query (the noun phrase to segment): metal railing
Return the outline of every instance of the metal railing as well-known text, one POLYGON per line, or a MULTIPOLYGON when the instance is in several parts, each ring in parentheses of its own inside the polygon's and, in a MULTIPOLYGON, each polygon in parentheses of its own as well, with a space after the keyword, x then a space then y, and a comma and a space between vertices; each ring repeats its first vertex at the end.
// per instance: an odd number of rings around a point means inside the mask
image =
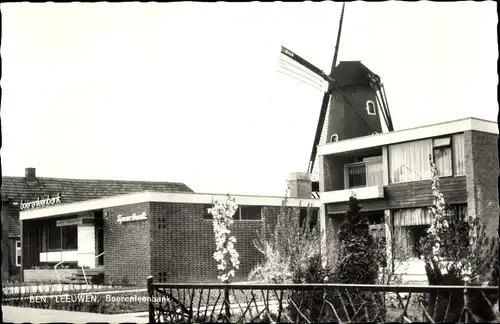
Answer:
POLYGON ((458 286, 424 286, 410 285, 400 286, 378 285, 336 284, 195 284, 169 283, 153 283, 153 277, 148 277, 149 310, 149 323, 197 323, 210 322, 233 323, 265 322, 272 323, 303 323, 326 322, 344 323, 363 322, 407 322, 421 321, 434 323, 439 322, 471 322, 500 321, 493 305, 498 302, 498 287, 458 286))
POLYGON ((58 284, 61 285, 60 281, 60 277, 58 271, 57 272, 57 267, 61 264, 65 262, 66 261, 61 261, 54 266, 55 273, 56 271, 56 275, 58 282, 58 284))
POLYGON ((81 267, 81 268, 84 278, 84 280, 87 287, 89 284, 88 280, 87 279, 84 268, 83 264, 81 267))
POLYGON ((99 257, 105 254, 105 252, 103 252, 101 253, 94 258, 94 260, 98 259, 99 257))
MULTIPOLYGON (((84 278, 85 284, 88 286, 90 284, 87 278, 83 265, 81 267, 84 278)), ((94 258, 94 266, 95 264, 95 260, 101 256, 105 254, 105 252, 102 252, 102 253, 95 257, 94 258)))

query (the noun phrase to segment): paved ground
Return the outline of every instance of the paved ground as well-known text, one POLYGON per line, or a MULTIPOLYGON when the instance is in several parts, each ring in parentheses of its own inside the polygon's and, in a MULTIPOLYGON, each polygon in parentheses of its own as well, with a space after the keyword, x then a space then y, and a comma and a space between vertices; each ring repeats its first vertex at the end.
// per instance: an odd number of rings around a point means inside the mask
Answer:
POLYGON ((3 318, 3 322, 18 323, 28 322, 31 323, 53 323, 57 322, 76 323, 88 323, 92 322, 115 323, 148 323, 148 318, 146 314, 122 314, 112 315, 91 313, 54 310, 41 309, 21 307, 2 306, 3 318))

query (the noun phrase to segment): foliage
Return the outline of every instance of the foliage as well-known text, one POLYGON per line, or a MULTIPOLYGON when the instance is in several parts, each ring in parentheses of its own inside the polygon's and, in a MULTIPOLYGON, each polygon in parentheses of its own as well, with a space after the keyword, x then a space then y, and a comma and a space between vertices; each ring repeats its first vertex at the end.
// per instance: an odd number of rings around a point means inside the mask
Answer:
MULTIPOLYGON (((498 285, 498 250, 499 246, 498 237, 489 237, 485 231, 485 225, 482 220, 474 217, 465 218, 451 213, 439 188, 439 172, 430 155, 430 161, 432 173, 432 193, 434 197, 433 205, 430 209, 433 220, 426 236, 421 239, 420 246, 424 261, 429 284, 434 285, 480 285, 485 284, 498 285)), ((464 300, 462 294, 453 295, 449 306, 442 300, 448 300, 448 294, 431 294, 429 310, 437 313, 437 320, 456 321, 460 319, 461 311, 464 306, 464 300)), ((491 320, 495 318, 494 311, 489 307, 485 307, 486 302, 483 297, 469 293, 469 305, 465 305, 474 315, 483 320, 491 320)), ((491 304, 495 304, 499 297, 495 295, 486 296, 491 304)))
POLYGON ((265 259, 263 263, 256 266, 249 274, 249 280, 254 280, 263 283, 292 283, 292 273, 290 267, 291 263, 290 258, 281 256, 278 251, 273 249, 269 243, 265 242, 260 244, 262 244, 261 249, 266 249, 262 252, 265 256, 265 259))
POLYGON ((317 260, 321 260, 321 233, 318 222, 314 226, 310 226, 312 219, 312 207, 308 205, 305 219, 301 220, 300 213, 300 208, 293 208, 287 207, 287 197, 285 196, 278 216, 273 231, 268 224, 257 234, 257 240, 254 240, 254 246, 263 254, 263 262, 255 267, 249 275, 249 279, 260 282, 273 283, 295 283, 316 282, 309 276, 311 264, 317 260))
POLYGON ((234 236, 228 236, 232 232, 228 229, 233 223, 233 216, 238 208, 238 206, 233 198, 228 194, 226 201, 222 203, 215 201, 213 207, 208 209, 208 211, 213 217, 213 223, 216 245, 216 252, 214 253, 214 257, 217 262, 217 268, 219 272, 218 280, 228 284, 235 275, 235 270, 239 269, 239 255, 234 246, 236 239, 234 236))

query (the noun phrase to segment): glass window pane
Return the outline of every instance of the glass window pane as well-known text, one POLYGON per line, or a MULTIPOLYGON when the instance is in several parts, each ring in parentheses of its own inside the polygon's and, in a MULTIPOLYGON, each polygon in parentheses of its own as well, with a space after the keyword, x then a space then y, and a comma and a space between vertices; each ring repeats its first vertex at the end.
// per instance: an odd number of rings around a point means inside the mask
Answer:
POLYGON ((440 176, 452 176, 453 172, 452 171, 452 152, 451 147, 445 147, 447 148, 442 148, 434 149, 434 160, 440 176))
POLYGON ((208 211, 208 209, 209 209, 213 207, 213 205, 211 204, 204 204, 203 207, 203 218, 206 219, 213 219, 212 213, 211 215, 208 211))
POLYGON ((348 167, 348 180, 349 186, 350 188, 355 187, 367 186, 366 185, 366 172, 365 165, 359 165, 357 166, 352 166, 348 167))
POLYGON ((67 226, 61 227, 62 229, 62 249, 65 250, 77 250, 78 248, 78 229, 76 225, 74 226, 67 226))
POLYGON ((241 220, 260 220, 262 212, 261 211, 261 206, 241 206, 241 220))
POLYGON ((48 229, 48 249, 51 250, 60 250, 61 248, 61 227, 57 227, 55 221, 54 221, 49 224, 48 229))
POLYGON ((453 155, 455 175, 465 175, 465 152, 464 135, 463 133, 461 134, 457 134, 453 135, 453 155))
POLYGON ((445 146, 449 146, 451 143, 451 138, 449 137, 445 137, 447 138, 440 138, 434 139, 434 145, 432 146, 436 147, 445 146))
POLYGON ((389 148, 389 165, 390 183, 399 183, 424 180, 431 178, 431 173, 429 161, 429 157, 432 153, 432 140, 424 140, 398 144, 390 145, 389 148))

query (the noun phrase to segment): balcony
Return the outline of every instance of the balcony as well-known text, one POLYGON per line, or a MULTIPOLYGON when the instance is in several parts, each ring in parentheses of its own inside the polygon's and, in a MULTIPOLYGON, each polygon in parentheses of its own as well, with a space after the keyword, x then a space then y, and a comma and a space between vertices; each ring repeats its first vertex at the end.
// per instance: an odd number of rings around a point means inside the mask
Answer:
POLYGON ((382 157, 376 156, 377 157, 364 158, 362 162, 350 163, 344 165, 344 190, 338 190, 328 191, 321 194, 321 199, 322 203, 335 203, 348 201, 350 196, 354 195, 360 200, 384 198, 383 183, 383 168, 382 157))

